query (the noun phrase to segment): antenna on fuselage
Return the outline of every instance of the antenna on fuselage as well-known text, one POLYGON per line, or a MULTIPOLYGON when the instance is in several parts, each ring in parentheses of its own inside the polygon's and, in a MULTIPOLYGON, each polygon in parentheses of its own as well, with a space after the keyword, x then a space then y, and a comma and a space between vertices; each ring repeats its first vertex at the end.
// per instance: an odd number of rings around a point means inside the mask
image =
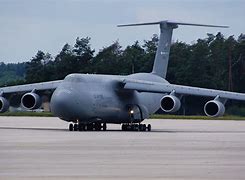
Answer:
POLYGON ((203 24, 186 23, 171 21, 165 20, 165 21, 152 22, 148 23, 142 23, 130 24, 118 25, 118 27, 134 26, 149 25, 154 25, 159 24, 160 26, 160 37, 154 62, 152 73, 164 78, 166 78, 168 64, 169 58, 170 49, 172 37, 173 28, 174 29, 178 28, 178 25, 187 25, 194 26, 211 27, 228 28, 228 26, 207 25, 203 24))

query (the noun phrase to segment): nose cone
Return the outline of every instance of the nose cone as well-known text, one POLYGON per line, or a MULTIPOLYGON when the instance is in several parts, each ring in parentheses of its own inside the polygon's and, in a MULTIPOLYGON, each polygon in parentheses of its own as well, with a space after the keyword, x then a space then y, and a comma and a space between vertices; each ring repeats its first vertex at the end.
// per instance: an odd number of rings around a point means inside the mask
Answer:
POLYGON ((67 120, 76 120, 78 117, 78 108, 77 101, 78 101, 77 97, 75 93, 69 90, 65 89, 56 89, 53 94, 51 100, 50 104, 51 110, 54 114, 62 119, 67 120))

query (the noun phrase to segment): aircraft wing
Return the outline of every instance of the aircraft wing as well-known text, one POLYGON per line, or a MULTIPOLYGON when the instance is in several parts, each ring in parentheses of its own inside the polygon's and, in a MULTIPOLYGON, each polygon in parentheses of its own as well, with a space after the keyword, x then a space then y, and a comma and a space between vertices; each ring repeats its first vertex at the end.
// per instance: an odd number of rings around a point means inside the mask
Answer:
POLYGON ((214 97, 219 96, 220 98, 238 100, 245 101, 245 94, 219 90, 210 89, 202 88, 187 86, 179 85, 164 83, 153 82, 149 81, 139 80, 132 80, 124 79, 123 82, 124 85, 123 88, 129 90, 135 90, 141 92, 161 93, 170 93, 174 91, 176 94, 185 95, 203 96, 210 97, 214 97))
POLYGON ((47 90, 49 90, 56 89, 58 86, 63 80, 59 80, 55 81, 45 82, 40 83, 36 83, 23 85, 19 85, 6 87, 0 87, 0 94, 6 94, 17 93, 21 93, 31 91, 34 89, 38 91, 47 90))

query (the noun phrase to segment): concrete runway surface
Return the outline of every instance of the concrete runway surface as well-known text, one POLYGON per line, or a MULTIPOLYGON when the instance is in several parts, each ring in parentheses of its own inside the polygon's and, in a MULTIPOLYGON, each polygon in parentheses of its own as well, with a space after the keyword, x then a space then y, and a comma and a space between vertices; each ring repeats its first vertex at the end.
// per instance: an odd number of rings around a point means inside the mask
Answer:
POLYGON ((103 132, 70 132, 67 130, 68 124, 56 118, 36 117, 0 117, 0 179, 113 179, 196 179, 226 179, 228 180, 245 179, 245 121, 178 120, 146 120, 145 123, 152 123, 152 132, 122 132, 119 125, 108 125, 109 131, 103 132))

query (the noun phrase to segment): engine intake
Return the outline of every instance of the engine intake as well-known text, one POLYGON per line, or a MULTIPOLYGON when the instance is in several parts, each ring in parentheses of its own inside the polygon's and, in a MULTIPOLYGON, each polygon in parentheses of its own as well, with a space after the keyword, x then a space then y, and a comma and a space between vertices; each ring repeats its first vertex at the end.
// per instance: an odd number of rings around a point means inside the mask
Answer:
POLYGON ((40 96, 38 94, 31 92, 32 93, 27 93, 23 95, 21 99, 21 103, 23 107, 30 110, 37 109, 40 107, 42 102, 40 96))
POLYGON ((224 104, 219 101, 215 100, 210 100, 212 101, 209 101, 205 104, 204 109, 205 114, 208 116, 212 117, 216 117, 223 116, 225 112, 225 108, 224 104))
POLYGON ((6 112, 9 108, 9 103, 7 99, 3 97, 0 97, 0 113, 2 113, 6 112))
POLYGON ((179 99, 180 98, 175 97, 177 96, 169 95, 164 96, 161 100, 161 108, 164 112, 171 113, 178 111, 180 109, 181 103, 179 99))

